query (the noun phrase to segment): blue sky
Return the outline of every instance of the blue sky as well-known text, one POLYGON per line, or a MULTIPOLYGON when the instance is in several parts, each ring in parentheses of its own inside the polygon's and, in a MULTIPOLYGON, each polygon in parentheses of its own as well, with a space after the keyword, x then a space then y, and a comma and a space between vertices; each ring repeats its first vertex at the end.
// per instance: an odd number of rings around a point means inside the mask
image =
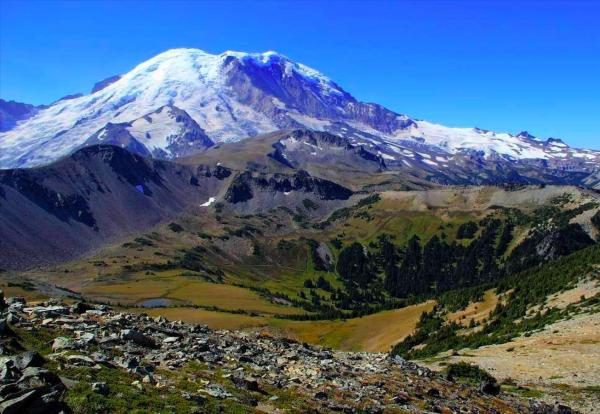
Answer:
POLYGON ((1 0, 0 5, 0 97, 38 104, 47 103, 67 94, 89 91, 94 82, 114 74, 126 72, 140 62, 172 47, 193 47, 216 53, 226 50, 259 51, 275 50, 323 72, 360 100, 380 103, 400 113, 453 126, 472 126, 515 133, 525 129, 540 137, 560 137, 572 145, 600 149, 600 1, 479 1, 359 2, 331 1, 327 3, 294 1, 268 2, 103 1, 61 2, 1 0))

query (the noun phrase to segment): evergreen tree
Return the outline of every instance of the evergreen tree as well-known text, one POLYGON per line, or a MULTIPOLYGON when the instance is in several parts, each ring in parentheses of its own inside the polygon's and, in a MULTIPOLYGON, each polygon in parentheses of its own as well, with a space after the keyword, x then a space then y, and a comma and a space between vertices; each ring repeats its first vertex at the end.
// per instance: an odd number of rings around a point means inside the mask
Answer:
POLYGON ((352 291, 356 285, 361 288, 366 288, 376 275, 374 273, 374 269, 372 268, 371 261, 367 254, 365 253, 364 248, 360 243, 355 242, 351 245, 343 249, 340 254, 336 268, 337 271, 340 276, 346 283, 350 291, 352 291))
POLYGON ((419 237, 415 235, 408 242, 399 271, 399 281, 396 296, 403 297, 411 293, 418 293, 420 289, 419 276, 421 272, 422 264, 422 251, 419 237))

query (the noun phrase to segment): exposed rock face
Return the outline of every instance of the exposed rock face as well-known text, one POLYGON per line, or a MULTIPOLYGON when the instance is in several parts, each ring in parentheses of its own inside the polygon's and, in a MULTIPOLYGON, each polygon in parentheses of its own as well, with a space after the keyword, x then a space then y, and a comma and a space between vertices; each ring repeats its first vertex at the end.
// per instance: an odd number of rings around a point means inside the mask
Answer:
MULTIPOLYGON (((259 402, 277 404, 277 390, 285 389, 302 406, 295 406, 299 411, 332 412, 420 412, 424 410, 438 412, 567 413, 574 413, 568 407, 547 405, 533 400, 527 401, 501 392, 490 384, 480 390, 448 380, 428 369, 406 360, 384 354, 337 352, 263 334, 211 330, 206 327, 145 316, 114 312, 103 306, 96 306, 81 314, 63 303, 52 301, 30 306, 19 301, 10 306, 2 316, 16 315, 15 331, 27 331, 31 334, 49 335, 59 330, 73 332, 69 354, 60 351, 47 355, 48 359, 68 368, 89 369, 87 379, 94 394, 116 397, 109 383, 95 381, 94 377, 99 368, 127 371, 134 379, 131 385, 142 392, 149 387, 172 389, 179 383, 175 376, 191 362, 201 361, 203 375, 210 375, 211 381, 187 376, 188 391, 180 390, 182 397, 202 407, 209 399, 237 401, 255 407, 259 402), (84 338, 90 336, 98 339, 92 343, 84 338)), ((61 400, 66 386, 53 371, 43 368, 46 360, 31 352, 0 357, 0 406, 3 413, 29 412, 38 413, 55 413, 68 409, 61 400)), ((0 339, 2 347, 7 343, 7 337, 0 339)))
POLYGON ((512 251, 508 265, 511 273, 516 273, 524 269, 530 268, 559 257, 567 255, 591 245, 595 244, 594 240, 587 234, 579 224, 574 223, 566 226, 560 229, 536 229, 512 251))
POLYGON ((25 120, 36 114, 35 113, 43 107, 39 107, 29 104, 22 103, 14 101, 7 101, 3 99, 0 99, 0 132, 12 129, 18 121, 25 120))
POLYGON ((121 79, 121 75, 116 75, 112 76, 95 83, 91 91, 92 95, 94 93, 102 90, 120 79, 121 79))
POLYGON ((66 95, 53 102, 53 104, 58 102, 71 100, 79 98, 83 96, 85 96, 81 93, 75 93, 77 94, 72 94, 66 95))
MULTIPOLYGON (((386 181, 391 179, 408 183, 415 181, 426 187, 440 185, 538 185, 545 184, 598 186, 599 179, 591 166, 574 159, 557 162, 550 160, 510 160, 498 155, 488 156, 485 152, 465 150, 453 155, 418 140, 403 140, 400 147, 391 150, 389 146, 376 142, 376 136, 342 126, 334 133, 302 129, 286 130, 247 139, 242 143, 226 143, 189 159, 202 159, 204 155, 210 158, 213 151, 219 153, 219 159, 228 164, 228 152, 236 153, 238 159, 240 148, 248 153, 248 164, 260 152, 283 167, 308 170, 311 175, 342 182, 346 177, 354 177, 354 181, 363 184, 372 181, 386 181), (264 149, 267 141, 271 141, 269 150, 264 149)), ((260 169, 267 172, 272 165, 263 162, 260 169)))
POLYGON ((132 134, 129 131, 130 125, 129 123, 121 124, 116 124, 108 123, 105 127, 92 135, 87 142, 92 145, 96 144, 113 145, 120 147, 142 156, 151 156, 150 152, 144 145, 134 138, 132 134))
POLYGON ((362 123, 384 133, 391 133, 415 124, 410 118, 395 113, 379 105, 359 102, 331 80, 325 91, 322 84, 294 69, 292 62, 278 54, 271 54, 263 60, 243 59, 232 58, 224 63, 226 80, 226 84, 231 87, 241 103, 254 107, 273 120, 280 129, 295 127, 303 124, 288 113, 294 112, 318 119, 325 119, 335 122, 357 122, 362 123), (282 108, 281 103, 286 107, 282 108))
POLYGON ((234 179, 225 196, 226 200, 234 204, 251 200, 254 196, 254 192, 264 192, 289 194, 293 192, 309 193, 322 200, 347 200, 354 192, 340 185, 330 181, 318 178, 311 177, 306 171, 301 170, 293 174, 253 174, 250 170, 240 174, 234 179))
POLYGON ((109 123, 90 137, 84 145, 104 144, 115 145, 143 156, 150 156, 160 159, 171 159, 197 153, 214 145, 213 141, 208 137, 203 129, 184 111, 172 105, 162 107, 131 122, 117 124, 109 123))
POLYGON ((285 135, 273 144, 274 151, 268 155, 279 162, 292 168, 302 168, 307 165, 318 163, 324 165, 330 164, 335 168, 335 164, 346 163, 366 172, 376 173, 386 169, 385 160, 379 155, 366 149, 361 145, 354 145, 346 138, 325 132, 298 129, 285 135))

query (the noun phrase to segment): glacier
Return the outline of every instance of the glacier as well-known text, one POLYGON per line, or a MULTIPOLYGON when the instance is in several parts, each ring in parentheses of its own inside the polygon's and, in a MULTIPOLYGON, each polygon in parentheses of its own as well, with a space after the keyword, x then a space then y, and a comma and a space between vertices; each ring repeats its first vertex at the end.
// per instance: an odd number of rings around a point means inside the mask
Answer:
MULTIPOLYGON (((379 105, 359 102, 328 77, 313 69, 275 52, 251 53, 228 51, 218 54, 211 54, 198 49, 181 48, 166 51, 140 64, 105 87, 92 93, 71 99, 58 101, 25 120, 18 122, 15 127, 0 134, 0 168, 31 167, 47 164, 84 146, 101 141, 105 128, 111 124, 126 124, 127 131, 153 156, 173 158, 200 148, 186 142, 179 125, 165 113, 157 112, 162 107, 174 107, 188 115, 208 139, 216 143, 233 141, 282 129, 305 128, 331 132, 372 148, 390 163, 400 154, 405 163, 424 153, 450 157, 456 154, 476 153, 486 158, 499 157, 506 160, 547 160, 559 165, 599 165, 600 152, 575 149, 557 140, 540 140, 525 133, 516 135, 471 128, 448 127, 398 114, 379 105), (188 152, 181 150, 189 144, 193 146, 188 152), (185 141, 173 143, 174 137, 185 141)), ((426 164, 438 165, 437 161, 430 159, 426 164)))

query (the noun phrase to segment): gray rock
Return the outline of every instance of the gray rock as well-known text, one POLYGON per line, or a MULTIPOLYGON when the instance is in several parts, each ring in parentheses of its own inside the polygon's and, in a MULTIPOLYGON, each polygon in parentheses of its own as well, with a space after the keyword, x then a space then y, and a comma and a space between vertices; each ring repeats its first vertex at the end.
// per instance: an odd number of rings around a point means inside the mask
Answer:
POLYGON ((69 309, 65 306, 59 305, 49 305, 47 306, 36 306, 29 308, 24 309, 24 311, 44 316, 44 317, 55 316, 65 315, 69 313, 69 309))
POLYGON ((95 352, 90 355, 90 356, 94 361, 94 362, 102 364, 107 364, 109 361, 108 356, 105 354, 101 352, 95 352))
POLYGON ((45 363, 44 359, 41 355, 36 352, 32 351, 27 351, 18 355, 13 358, 15 365, 18 369, 23 370, 29 367, 40 367, 45 363))
POLYGON ((15 366, 15 361, 11 358, 7 358, 3 360, 0 366, 0 382, 5 383, 14 382, 19 378, 20 374, 20 370, 15 366))
POLYGON ((28 412, 27 407, 35 399, 37 394, 38 394, 36 390, 31 390, 17 397, 4 401, 0 405, 0 414, 22 414, 28 412))
POLYGON ((95 364, 94 360, 87 356, 83 355, 70 355, 66 357, 67 362, 70 364, 78 366, 94 366, 95 364))
POLYGON ((53 340, 52 348, 53 352, 56 352, 61 350, 70 349, 75 349, 75 343, 73 339, 66 337, 58 337, 53 340))
POLYGON ((225 390, 221 385, 217 384, 210 384, 209 386, 204 389, 202 389, 199 391, 218 399, 223 399, 228 398, 233 396, 233 395, 225 390))
POLYGON ((71 313, 80 314, 82 314, 89 310, 91 310, 95 308, 93 306, 83 302, 77 302, 72 305, 70 309, 71 313))
POLYGON ((16 296, 14 297, 10 297, 6 299, 6 304, 10 305, 19 304, 23 305, 26 304, 26 300, 22 297, 18 297, 16 296))
POLYGON ((16 313, 12 312, 10 312, 7 314, 6 321, 11 325, 18 325, 22 323, 23 319, 24 318, 19 317, 16 313))
POLYGON ((47 385, 52 386, 59 385, 62 389, 63 385, 58 376, 52 372, 43 368, 37 367, 28 367, 22 371, 22 375, 17 382, 17 385, 22 389, 30 389, 47 385))
POLYGON ((125 358, 116 360, 117 364, 118 365, 127 369, 134 369, 138 367, 139 365, 139 361, 137 358, 133 357, 127 357, 125 358))
POLYGON ((95 342, 96 338, 96 336, 94 333, 88 332, 84 332, 86 333, 82 333, 79 337, 79 341, 85 344, 87 344, 95 342))
POLYGON ((96 382, 91 384, 91 387, 92 391, 105 396, 108 395, 110 390, 108 385, 104 382, 96 382))
POLYGON ((258 383, 256 379, 246 376, 232 376, 231 379, 234 384, 239 388, 240 388, 255 392, 259 392, 260 388, 258 383))
POLYGON ((156 344, 154 340, 150 337, 145 335, 137 330, 129 329, 125 329, 121 331, 120 337, 122 340, 131 341, 138 345, 146 347, 155 348, 156 344))
POLYGON ((179 339, 178 337, 168 337, 163 340, 164 345, 165 344, 171 344, 176 342, 180 340, 179 339))

